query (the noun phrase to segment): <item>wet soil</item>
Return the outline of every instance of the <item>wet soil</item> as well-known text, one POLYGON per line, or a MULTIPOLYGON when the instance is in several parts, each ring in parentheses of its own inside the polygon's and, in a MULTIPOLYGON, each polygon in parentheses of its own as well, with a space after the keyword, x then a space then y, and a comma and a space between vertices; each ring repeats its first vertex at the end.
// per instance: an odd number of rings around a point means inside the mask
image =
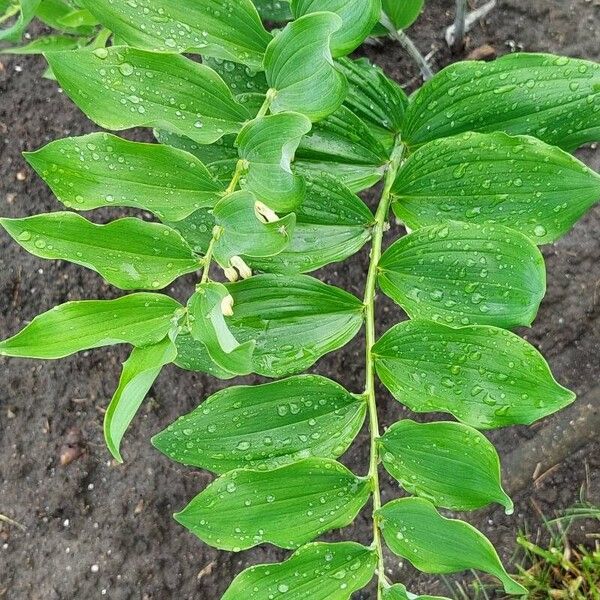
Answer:
MULTIPOLYGON (((166 368, 124 441, 125 465, 112 463, 102 440, 102 414, 116 386, 125 349, 113 348, 84 353, 58 362, 0 359, 0 512, 21 524, 23 528, 0 521, 0 598, 8 600, 71 600, 105 598, 113 600, 217 600, 238 571, 254 563, 284 559, 287 553, 267 546, 239 554, 222 553, 205 546, 169 517, 210 481, 211 475, 173 464, 149 446, 150 436, 224 385, 203 375, 166 368), (64 467, 59 462, 68 442, 77 459, 64 467)), ((534 327, 522 333, 546 355, 558 379, 584 398, 599 380, 600 286, 600 208, 595 209, 579 222, 567 237, 544 249, 549 271, 548 293, 534 327)), ((40 78, 45 66, 40 57, 2 57, 0 71, 0 214, 13 217, 60 209, 49 190, 26 165, 20 154, 58 138, 86 133, 95 129, 51 81, 40 78)), ((503 0, 492 14, 473 29, 465 53, 488 43, 500 54, 516 49, 561 53, 599 60, 600 1, 596 0, 503 0)), ((119 295, 94 274, 63 262, 46 262, 31 256, 0 233, 0 338, 14 333, 37 314, 63 302, 76 299, 111 298, 119 295)), ((589 500, 600 503, 600 442, 589 443, 515 496, 516 511, 512 518, 492 509, 471 514, 468 518, 490 537, 506 560, 513 554, 517 530, 539 528, 542 514, 552 516, 579 501, 582 484, 589 500)), ((433 50, 436 70, 457 59, 444 45, 443 28, 452 21, 452 0, 431 0, 423 18, 409 32, 424 53, 433 50)), ((314 368, 357 392, 363 387, 363 342, 360 336, 341 351, 325 358, 314 368)), ((390 43, 365 49, 366 54, 411 90, 418 82, 418 72, 397 46, 390 43)), ((324 269, 319 276, 360 296, 368 260, 364 251, 344 264, 324 269)), ((387 562, 392 576, 407 583, 413 591, 449 594, 439 580, 420 575, 391 555, 387 562)), ((490 435, 504 456, 533 435, 536 427, 501 430, 490 435)), ((408 413, 383 390, 378 393, 382 423, 387 426, 408 413)), ((366 510, 351 527, 328 537, 370 541, 370 521, 366 510)), ((357 474, 367 471, 366 432, 343 459, 357 474)), ((404 317, 395 306, 381 298, 378 310, 382 331, 404 317)), ((184 278, 168 290, 180 299, 189 296, 194 278, 184 278)), ((600 171, 600 152, 588 147, 577 154, 588 164, 600 171)), ((384 501, 398 495, 397 487, 384 475, 384 501)), ((369 588, 355 598, 374 598, 369 588)), ((582 539, 591 531, 575 527, 582 539)), ((108 219, 109 213, 98 213, 98 219, 108 219)))

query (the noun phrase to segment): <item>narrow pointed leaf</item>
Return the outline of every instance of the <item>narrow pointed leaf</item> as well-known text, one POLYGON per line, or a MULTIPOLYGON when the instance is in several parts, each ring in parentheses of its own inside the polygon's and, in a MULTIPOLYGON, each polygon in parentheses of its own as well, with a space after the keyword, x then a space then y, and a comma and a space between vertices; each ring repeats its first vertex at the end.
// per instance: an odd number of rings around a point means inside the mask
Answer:
POLYGON ((537 350, 523 339, 508 331, 488 326, 472 326, 456 329, 427 321, 408 321, 391 328, 374 346, 375 362, 379 378, 398 400, 416 412, 444 412, 453 414, 460 421, 482 430, 518 424, 529 424, 572 403, 576 396, 555 381, 545 360, 537 350))
POLYGON ((250 265, 262 271, 287 274, 306 273, 322 267, 328 264, 344 260, 360 250, 370 237, 370 228, 374 220, 373 215, 360 198, 333 177, 325 174, 315 177, 307 177, 307 193, 303 202, 295 211, 296 223, 290 243, 282 252, 272 257, 250 260, 250 265))
POLYGON ((333 529, 338 529, 351 523, 370 496, 370 481, 356 476, 342 465, 332 460, 320 459, 308 459, 270 471, 261 471, 238 470, 229 472, 211 484, 175 516, 176 520, 191 531, 206 543, 217 548, 237 552, 266 542, 283 548, 294 549, 333 529))
POLYGON ((0 29, 0 41, 18 42, 30 23, 34 18, 37 10, 42 0, 18 0, 16 3, 19 9, 16 21, 10 26, 0 29))
POLYGON ((192 337, 205 345, 211 359, 221 368, 233 373, 241 375, 252 373, 252 356, 255 345, 254 340, 249 340, 243 343, 237 341, 226 323, 223 311, 223 305, 230 293, 222 283, 203 283, 197 286, 197 291, 190 299, 188 303, 190 326, 192 337))
POLYGON ((379 285, 384 292, 402 307, 413 318, 424 318, 454 326, 473 324, 486 324, 509 328, 521 325, 531 325, 547 287, 543 257, 532 241, 520 233, 500 225, 485 225, 450 222, 443 225, 422 228, 394 243, 384 254, 379 265, 379 285))
POLYGON ((475 569, 492 574, 500 580, 507 594, 526 594, 526 590, 509 576, 503 566, 493 546, 485 536, 467 523, 442 517, 430 502, 417 498, 403 498, 386 504, 378 513, 383 534, 387 545, 397 555, 407 559, 419 570, 428 573, 452 573, 471 569, 475 569))
POLYGON ((226 5, 220 0, 139 0, 132 2, 105 0, 82 0, 85 7, 97 17, 100 22, 128 44, 135 47, 160 52, 197 52, 210 56, 232 60, 254 66, 259 66, 271 36, 263 27, 257 12, 250 0, 237 0, 226 5))
POLYGON ((396 29, 401 30, 410 27, 417 19, 423 10, 424 0, 382 0, 383 9, 396 29))
POLYGON ((396 584, 383 590, 383 600, 449 600, 449 598, 437 596, 409 594, 403 584, 396 584))
POLYGON ((363 43, 368 36, 379 19, 382 7, 381 0, 292 0, 291 7, 296 19, 308 14, 320 11, 327 11, 338 15, 342 20, 343 26, 332 35, 330 46, 334 57, 344 56, 350 53, 363 43))
POLYGON ((334 176, 354 191, 359 191, 373 185, 381 179, 388 157, 387 152, 378 139, 374 137, 368 127, 347 107, 342 107, 333 114, 313 126, 312 131, 301 140, 296 156, 295 164, 303 170, 308 170, 314 174, 326 173, 334 176))
POLYGON ((0 343, 0 355, 44 359, 58 359, 80 351, 111 345, 125 343, 135 346, 145 346, 155 344, 164 338, 172 328, 176 312, 182 305, 165 295, 146 293, 137 293, 114 300, 95 300, 70 302, 58 306, 38 316, 22 330, 14 336, 0 343))
POLYGON ((4 48, 0 49, 0 54, 33 55, 51 51, 61 51, 73 49, 80 47, 87 41, 85 38, 79 38, 71 36, 55 35, 51 35, 38 38, 23 46, 4 48))
POLYGON ((298 112, 307 116, 313 121, 317 121, 332 113, 342 105, 347 92, 347 83, 345 78, 334 66, 330 48, 330 37, 342 27, 342 19, 333 13, 314 13, 302 17, 288 24, 274 39, 267 48, 264 63, 268 84, 277 93, 270 109, 275 113, 287 111, 298 112))
POLYGON ((246 109, 235 100, 226 85, 213 70, 181 56, 148 52, 128 47, 113 47, 48 53, 47 58, 58 81, 67 94, 92 121, 107 129, 120 130, 136 127, 159 127, 189 137, 199 143, 210 144, 226 134, 238 132, 249 115, 246 109))
POLYGON ((251 589, 253 600, 269 600, 281 596, 288 600, 349 600, 353 593, 365 587, 373 577, 377 560, 376 553, 372 550, 352 542, 339 543, 313 543, 300 548, 291 558, 280 564, 267 564, 250 567, 238 575, 221 600, 246 600, 251 589))
POLYGON ((37 151, 25 155, 28 162, 48 184, 61 202, 71 209, 88 210, 104 206, 126 206, 150 211, 163 220, 177 221, 183 219, 201 207, 214 206, 224 186, 214 180, 204 165, 193 155, 165 145, 133 142, 105 133, 95 133, 86 136, 57 140, 37 151))
POLYGON ((239 191, 229 195, 222 199, 213 210, 213 214, 215 221, 222 229, 214 248, 214 256, 221 265, 225 267, 230 266, 230 259, 235 256, 263 257, 277 255, 288 245, 294 231, 295 221, 295 215, 291 214, 269 222, 264 222, 257 211, 257 202, 255 197, 252 193, 245 191, 239 191))
POLYGON ((347 78, 349 85, 349 91, 344 103, 352 111, 367 124, 394 133, 398 133, 402 126, 404 113, 408 104, 408 99, 405 92, 396 82, 392 80, 377 66, 370 63, 364 58, 356 60, 342 58, 337 61, 338 68, 347 78))
POLYGON ((0 219, 0 225, 22 246, 31 253, 41 258, 66 260, 96 271, 110 283, 122 289, 157 289, 165 287, 179 276, 195 271, 200 267, 200 261, 179 233, 165 225, 145 222, 135 218, 120 219, 105 225, 97 225, 74 213, 68 212, 55 212, 19 219, 0 219))
POLYGON ((475 510, 496 501, 503 505, 508 513, 512 513, 513 503, 501 487, 500 461, 494 446, 478 431, 463 424, 451 422, 417 423, 410 420, 403 420, 392 425, 381 438, 382 456, 384 467, 410 494, 424 497, 435 505, 456 510, 475 510))
POLYGON ((241 187, 250 191, 275 211, 290 212, 301 202, 305 191, 305 184, 301 177, 292 173, 291 163, 301 138, 312 129, 310 120, 298 113, 279 113, 258 118, 248 123, 239 134, 237 140, 240 158, 247 161, 247 170, 241 182, 241 187))
POLYGON ((176 348, 171 338, 168 337, 156 344, 139 348, 134 348, 128 360, 124 363, 119 385, 108 407, 104 420, 104 434, 106 443, 110 452, 117 461, 123 462, 120 450, 120 444, 125 433, 151 387, 165 365, 173 362, 177 354, 176 348))
POLYGON ((600 123, 598 119, 600 104, 600 65, 589 61, 546 54, 517 53, 508 55, 490 63, 473 61, 455 63, 439 73, 422 87, 412 98, 406 114, 403 138, 411 146, 418 146, 432 140, 468 131, 486 132, 501 131, 512 134, 528 134, 567 150, 572 150, 585 143, 600 140, 600 123))
POLYGON ((219 58, 214 58, 203 56, 202 61, 205 65, 213 69, 225 82, 234 94, 238 98, 242 95, 251 93, 266 94, 268 86, 264 72, 261 70, 256 70, 243 64, 219 58))
POLYGON ((600 176, 565 152, 531 137, 519 136, 512 137, 502 133, 483 134, 467 133, 457 136, 433 141, 419 148, 404 164, 393 186, 394 211, 409 227, 414 228, 455 220, 486 224, 497 223, 516 229, 529 237, 537 244, 550 243, 566 233, 579 218, 600 199, 600 176))
POLYGON ((230 387, 211 396, 192 412, 180 418, 152 440, 155 447, 174 460, 189 465, 205 468, 220 474, 236 468, 246 467, 259 470, 273 469, 307 457, 337 458, 345 452, 362 427, 366 412, 365 400, 352 395, 337 383, 320 376, 304 375, 262 385, 230 387))
POLYGON ((354 296, 338 288, 327 285, 309 276, 282 276, 264 274, 226 286, 234 299, 234 315, 227 319, 233 334, 241 343, 251 340, 257 340, 253 359, 255 372, 270 377, 280 377, 305 370, 325 354, 341 347, 351 340, 361 327, 363 319, 363 304, 354 296))

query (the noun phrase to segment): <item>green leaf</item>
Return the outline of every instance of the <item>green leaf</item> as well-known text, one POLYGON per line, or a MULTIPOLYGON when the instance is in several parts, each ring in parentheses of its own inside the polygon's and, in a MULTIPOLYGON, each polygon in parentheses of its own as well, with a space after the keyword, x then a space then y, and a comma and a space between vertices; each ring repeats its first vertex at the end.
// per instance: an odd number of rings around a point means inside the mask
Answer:
POLYGON ((163 367, 175 360, 177 353, 176 348, 171 338, 168 337, 156 344, 139 348, 134 348, 128 360, 124 363, 119 385, 110 403, 104 418, 104 434, 107 447, 115 459, 119 462, 123 462, 120 450, 120 443, 126 431, 150 389, 163 367))
POLYGON ((250 567, 238 575, 221 600, 248 600, 248 590, 252 590, 252 600, 268 600, 284 595, 286 600, 349 600, 352 594, 367 585, 373 576, 377 560, 376 554, 373 550, 352 542, 339 543, 313 543, 300 548, 291 558, 281 564, 267 564, 250 567))
POLYGON ((371 494, 371 480, 357 477, 342 465, 332 460, 312 458, 295 463, 270 471, 235 470, 230 472, 216 480, 197 496, 180 512, 175 514, 175 519, 208 544, 216 548, 238 552, 266 542, 283 548, 294 549, 333 529, 341 528, 352 522, 371 494))
POLYGON ((393 186, 394 213, 410 227, 415 228, 455 220, 506 225, 525 234, 538 244, 553 242, 568 231, 581 216, 600 199, 600 176, 568 154, 531 137, 519 136, 511 137, 503 133, 481 134, 469 133, 433 141, 419 148, 404 164, 393 186))
POLYGON ((522 234, 500 225, 485 225, 451 222, 420 229, 394 243, 384 254, 380 262, 378 282, 382 290, 397 303, 413 318, 424 318, 456 326, 472 324, 485 324, 509 328, 532 323, 545 293, 546 280, 543 256, 532 242, 522 234))
POLYGON ((99 24, 99 22, 90 11, 83 9, 72 10, 72 11, 60 18, 60 23, 64 28, 77 30, 81 28, 90 28, 90 29, 99 24))
POLYGON ((331 38, 330 47, 334 57, 344 56, 350 53, 362 44, 378 21, 382 9, 381 0, 291 0, 291 8, 296 19, 305 15, 321 11, 327 11, 338 15, 342 20, 342 27, 335 32, 331 38))
POLYGON ((257 9, 262 19, 275 22, 283 22, 292 19, 292 15, 289 0, 252 0, 257 9))
POLYGON ((235 256, 263 257, 276 255, 288 245, 294 230, 295 222, 295 214, 279 218, 256 199, 252 193, 245 191, 239 191, 231 194, 222 199, 216 206, 213 211, 215 223, 222 228, 214 248, 214 256, 223 267, 231 267, 230 260, 235 256), (269 220, 262 216, 262 212, 268 212, 269 220))
POLYGON ((364 400, 349 393, 339 384, 320 376, 302 375, 279 381, 255 386, 240 386, 224 389, 211 396, 192 412, 180 418, 152 440, 153 445, 173 460, 186 464, 207 469, 220 474, 236 468, 246 467, 258 470, 273 469, 307 457, 337 458, 346 451, 362 427, 366 413, 366 404, 364 400))
POLYGON ((370 228, 374 221, 373 215, 359 197, 354 194, 334 177, 323 174, 317 177, 307 176, 307 193, 303 202, 295 211, 296 223, 289 246, 275 256, 249 260, 250 266, 262 271, 289 274, 304 273, 316 270, 328 264, 344 260, 360 250, 370 237, 370 228))
MULTIPOLYGON (((30 23, 34 18, 37 10, 40 4, 41 0, 19 0, 16 3, 19 9, 18 16, 15 22, 10 26, 0 30, 0 41, 18 42, 30 23)), ((13 15, 13 11, 8 11, 13 15)))
POLYGON ((383 600, 449 600, 448 598, 436 596, 424 595, 419 595, 409 594, 403 584, 396 584, 383 590, 383 600))
POLYGON ((313 121, 317 121, 336 111, 343 103, 348 87, 345 78, 334 66, 329 45, 332 35, 342 27, 342 19, 333 13, 314 13, 302 17, 288 24, 273 40, 268 46, 265 54, 264 63, 268 85, 277 93, 270 108, 273 113, 288 111, 298 112, 307 116, 313 121))
POLYGON ((247 162, 247 168, 241 182, 241 187, 250 191, 274 210, 288 212, 298 206, 305 193, 305 184, 301 177, 292 173, 291 164, 301 138, 311 130, 311 121, 299 113, 281 113, 257 118, 249 122, 238 135, 237 142, 240 158, 247 162))
POLYGON ((364 58, 356 60, 342 58, 337 61, 338 68, 346 77, 349 84, 349 90, 344 104, 368 125, 395 133, 400 132, 405 111, 408 104, 408 98, 402 88, 394 81, 387 77, 383 71, 364 58))
POLYGON ((202 283, 197 286, 197 291, 188 302, 189 320, 192 337, 205 345, 210 357, 220 368, 239 375, 244 375, 252 372, 252 357, 255 346, 255 340, 249 340, 240 344, 231 332, 225 320, 225 312, 231 311, 231 297, 226 287, 220 283, 202 283))
POLYGON ((89 118, 102 127, 114 130, 121 130, 133 127, 159 127, 189 137, 199 143, 210 144, 226 134, 238 132, 249 115, 246 109, 235 100, 226 85, 213 70, 181 56, 148 52, 128 47, 113 47, 49 53, 46 57, 61 87, 89 118))
POLYGON ((190 371, 207 373, 214 377, 224 380, 228 380, 238 376, 236 372, 231 372, 217 365, 212 359, 205 345, 201 342, 195 339, 189 334, 182 332, 177 337, 175 341, 177 348, 177 356, 175 363, 179 368, 190 371))
POLYGON ((68 207, 78 210, 89 210, 104 206, 126 206, 150 211, 163 220, 175 221, 183 219, 201 207, 215 206, 224 187, 214 180, 206 168, 196 157, 175 148, 158 144, 150 144, 128 141, 106 133, 94 133, 86 136, 57 140, 35 152, 25 154, 27 161, 48 184, 60 201, 68 207))
POLYGON ((107 0, 83 0, 84 6, 97 17, 100 22, 128 44, 139 48, 161 52, 198 52, 204 55, 227 59, 257 67, 261 65, 262 58, 271 36, 263 27, 257 12, 250 0, 237 0, 226 5, 220 0, 138 0, 130 2, 107 0))
POLYGON ((205 65, 213 69, 225 82, 238 99, 243 95, 251 93, 266 94, 268 87, 265 76, 263 71, 253 69, 243 64, 219 58, 215 58, 203 56, 202 61, 205 65))
POLYGON ((156 289, 163 288, 180 276, 199 269, 200 261, 179 233, 165 225, 145 222, 135 218, 120 219, 105 225, 97 225, 74 213, 68 212, 55 212, 19 219, 0 219, 0 223, 13 238, 29 252, 41 258, 66 260, 96 271, 110 283, 122 289, 156 289))
POLYGON ((500 460, 494 447, 482 434, 468 426, 452 422, 417 423, 410 420, 403 420, 391 426, 381 438, 382 457, 385 468, 410 494, 424 497, 435 505, 456 510, 472 510, 486 506, 492 502, 497 502, 504 506, 508 514, 512 514, 514 504, 501 487, 500 460))
POLYGON ((375 345, 373 350, 377 372, 381 380, 397 399, 415 412, 444 412, 452 414, 459 420, 481 430, 519 424, 529 424, 572 403, 576 396, 555 381, 545 360, 533 346, 509 331, 487 326, 472 326, 456 329, 427 321, 408 321, 392 327, 375 345))
POLYGON ((312 131, 301 140, 296 156, 295 164, 302 170, 308 170, 314 174, 327 173, 334 176, 354 191, 360 191, 375 184, 382 176, 389 157, 386 150, 361 119, 345 107, 341 107, 332 115, 314 125, 312 131))
POLYGON ((71 36, 50 35, 38 38, 23 46, 4 48, 0 49, 0 54, 12 54, 21 55, 40 54, 53 51, 68 50, 80 47, 86 42, 86 38, 79 38, 71 36))
POLYGON ((58 359, 80 351, 111 345, 125 343, 138 347, 155 344, 164 339, 173 326, 173 321, 181 305, 170 297, 158 294, 140 293, 130 295, 114 300, 97 300, 69 302, 58 306, 36 317, 24 329, 14 336, 0 343, 0 355, 7 356, 46 359, 58 359))
POLYGON ((528 592, 507 574, 494 548, 487 538, 470 525, 461 521, 442 517, 430 502, 417 498, 404 498, 387 503, 378 513, 381 528, 388 547, 397 555, 407 559, 420 571, 428 573, 451 573, 471 569, 475 569, 492 574, 500 580, 507 594, 524 594, 528 592))
POLYGON ((257 344, 254 354, 254 372, 269 377, 280 377, 305 370, 312 365, 322 356, 343 346, 357 334, 363 322, 363 304, 354 296, 338 288, 327 285, 316 279, 303 275, 293 276, 265 275, 256 276, 227 286, 234 299, 234 315, 227 319, 234 335, 241 343, 255 339, 257 344))
POLYGON ((566 150, 572 150, 585 143, 600 140, 600 124, 598 120, 600 105, 600 65, 588 61, 545 54, 518 53, 507 55, 490 63, 473 61, 455 63, 437 74, 412 97, 406 114, 403 139, 410 146, 418 146, 432 140, 468 131, 488 132, 503 131, 512 134, 530 134, 550 144, 557 145, 566 150))
POLYGON ((424 0, 382 0, 383 5, 383 9, 396 29, 401 30, 410 27, 417 19, 423 10, 424 0))

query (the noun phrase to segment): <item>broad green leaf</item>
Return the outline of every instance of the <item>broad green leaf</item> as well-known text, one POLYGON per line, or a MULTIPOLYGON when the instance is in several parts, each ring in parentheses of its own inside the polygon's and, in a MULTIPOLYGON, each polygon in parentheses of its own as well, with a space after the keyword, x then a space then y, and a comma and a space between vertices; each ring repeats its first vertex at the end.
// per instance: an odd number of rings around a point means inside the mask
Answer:
POLYGON ((246 109, 236 101, 222 79, 211 69, 181 56, 148 52, 128 47, 113 47, 49 53, 46 57, 61 87, 88 117, 102 127, 114 130, 120 130, 136 127, 159 127, 189 137, 199 143, 210 144, 226 134, 238 132, 249 115, 246 109))
POLYGON ((201 262, 178 232, 164 225, 145 222, 135 218, 123 218, 104 225, 97 225, 74 213, 68 212, 55 212, 19 219, 0 219, 0 225, 22 246, 31 253, 41 258, 66 260, 96 271, 110 283, 122 289, 156 289, 163 288, 180 276, 200 269, 201 262))
POLYGON ((422 228, 398 240, 385 252, 380 261, 378 282, 382 290, 405 310, 411 318, 424 318, 454 326, 473 324, 485 324, 509 328, 532 323, 545 293, 546 279, 543 257, 532 241, 520 233, 500 225, 482 225, 471 223, 448 222, 447 224, 422 228))
POLYGON ((475 569, 492 574, 500 580, 507 594, 527 594, 526 590, 509 576, 503 566, 493 546, 486 537, 470 525, 462 521, 444 518, 438 513, 430 502, 417 498, 404 498, 387 503, 378 513, 380 525, 387 545, 397 555, 407 559, 419 570, 428 573, 451 573, 471 569, 475 569))
POLYGON ((231 90, 238 98, 242 95, 251 93, 266 94, 268 87, 264 72, 236 62, 219 58, 203 57, 202 62, 219 74, 231 90))
POLYGON ((501 487, 500 461, 494 446, 478 431, 463 424, 451 422, 417 423, 410 420, 403 420, 391 426, 381 438, 382 458, 385 468, 410 494, 424 497, 435 505, 456 510, 475 510, 496 501, 504 506, 508 514, 512 514, 514 504, 501 487))
POLYGON ((472 326, 456 329, 427 321, 410 321, 394 326, 374 345, 375 364, 380 379, 396 398, 415 412, 444 412, 453 414, 458 420, 482 430, 519 424, 529 424, 572 403, 576 396, 555 381, 545 360, 533 346, 509 331, 488 326, 472 326))
POLYGON ((283 22, 292 19, 292 14, 289 0, 252 0, 257 9, 261 17, 265 20, 276 22, 283 22))
POLYGON ((303 375, 263 385, 229 387, 211 396, 192 412, 180 418, 152 440, 153 445, 173 460, 186 464, 207 469, 220 474, 234 469, 247 467, 258 470, 269 470, 308 457, 336 458, 345 452, 360 430, 366 416, 366 404, 364 400, 349 393, 339 384, 320 376, 303 375))
POLYGON ((228 371, 216 364, 210 356, 206 347, 203 343, 195 339, 189 334, 182 332, 177 337, 175 341, 177 348, 177 357, 174 363, 180 368, 190 371, 207 373, 214 377, 224 380, 228 380, 238 376, 235 372, 228 371))
POLYGON ((424 0, 382 0, 383 9, 396 29, 401 30, 410 27, 417 19, 423 10, 424 0))
POLYGON ((256 276, 227 286, 234 299, 234 315, 227 319, 233 334, 241 343, 255 339, 257 344, 254 354, 254 372, 269 377, 280 377, 305 370, 312 365, 322 356, 341 347, 351 340, 360 329, 363 319, 363 304, 354 296, 338 288, 327 285, 316 279, 303 275, 293 276, 265 275, 256 276))
MULTIPOLYGON (((14 23, 6 28, 0 29, 0 41, 18 42, 30 23, 33 19, 40 4, 41 0, 18 0, 15 4, 18 9, 18 16, 14 23)), ((15 11, 9 8, 7 14, 15 14, 15 11)))
POLYGON ((366 586, 372 578, 376 567, 377 557, 373 550, 352 542, 339 543, 311 543, 297 550, 291 558, 281 564, 267 564, 250 567, 238 575, 221 600, 247 600, 250 589, 253 600, 269 600, 280 597, 290 600, 349 600, 353 593, 366 586))
POLYGON ((291 0, 291 7, 296 20, 304 15, 322 11, 327 11, 338 15, 342 20, 342 27, 332 35, 330 44, 331 50, 334 57, 344 56, 350 53, 363 43, 368 36, 379 19, 382 7, 381 0, 291 0))
POLYGON ((352 522, 371 494, 371 480, 357 477, 342 465, 332 460, 312 458, 269 471, 238 470, 229 472, 215 481, 196 497, 180 512, 175 514, 175 519, 206 543, 216 548, 238 552, 266 542, 283 548, 294 549, 311 541, 325 532, 343 527, 352 522))
POLYGON ((196 292, 188 302, 188 316, 192 337, 205 345, 210 358, 221 368, 235 374, 244 375, 252 372, 252 356, 256 345, 253 339, 240 344, 232 334, 225 320, 225 312, 231 309, 230 296, 226 287, 220 283, 202 283, 197 286, 196 292))
POLYGON ((105 133, 94 133, 86 136, 57 140, 35 152, 25 154, 27 161, 48 184, 61 202, 71 209, 88 210, 104 206, 126 206, 150 211, 162 220, 175 221, 183 219, 201 207, 215 206, 224 187, 214 180, 204 165, 194 156, 170 146, 133 142, 105 133))
POLYGON ((0 355, 44 359, 58 359, 80 351, 111 345, 125 343, 138 347, 155 344, 164 339, 173 327, 177 312, 182 306, 170 297, 158 294, 140 293, 130 295, 114 300, 97 300, 69 302, 58 306, 38 316, 15 336, 0 342, 0 355))
POLYGON ((306 170, 318 175, 323 172, 334 176, 349 187, 353 191, 360 191, 371 186, 381 179, 387 162, 389 158, 386 150, 361 119, 346 107, 342 107, 333 114, 313 126, 312 131, 301 140, 296 156, 295 164, 302 170, 306 170))
POLYGON ((23 46, 4 48, 0 49, 0 54, 16 54, 20 55, 39 54, 52 51, 68 50, 78 48, 85 44, 86 38, 79 38, 71 36, 53 35, 38 38, 23 46))
POLYGON ((302 137, 311 130, 311 121, 299 113, 280 113, 257 118, 251 121, 242 129, 236 141, 241 159, 247 162, 247 167, 240 186, 252 192, 275 211, 288 212, 295 209, 301 201, 305 192, 305 184, 301 177, 293 173, 291 167, 295 152, 302 137))
POLYGON ((119 385, 108 407, 104 420, 104 435, 108 449, 117 461, 123 462, 120 450, 120 443, 126 431, 150 389, 163 367, 175 360, 177 353, 176 348, 171 338, 168 337, 156 344, 139 348, 134 348, 128 360, 124 363, 119 385))
POLYGON ((76 15, 74 9, 74 5, 66 0, 43 0, 36 11, 35 17, 53 29, 65 32, 79 34, 91 35, 93 31, 93 27, 89 26, 82 26, 75 28, 70 27, 66 25, 65 20, 68 22, 73 20, 76 15))
POLYGON ((418 146, 432 140, 468 131, 488 132, 503 131, 512 134, 530 134, 548 143, 571 151, 584 143, 600 140, 600 122, 598 118, 600 107, 600 65, 588 61, 545 54, 518 53, 507 55, 490 63, 473 61, 455 63, 437 74, 412 97, 405 118, 403 139, 410 146, 418 146))
POLYGON ((247 191, 239 191, 228 195, 217 204, 213 211, 215 222, 221 230, 214 248, 214 255, 217 261, 224 267, 231 267, 230 260, 235 256, 263 257, 276 255, 287 246, 294 231, 295 221, 294 213, 279 219, 273 212, 268 221, 262 216, 260 211, 267 208, 258 202, 253 194, 247 191))
POLYGON ((276 94, 270 109, 274 113, 289 111, 298 112, 307 116, 313 121, 317 121, 336 111, 343 102, 348 89, 346 79, 334 66, 329 45, 332 35, 342 27, 342 19, 333 13, 314 13, 295 20, 287 25, 273 40, 267 48, 264 60, 264 65, 268 84, 276 94))
POLYGON ((338 68, 346 77, 349 84, 349 91, 344 103, 352 111, 367 124, 396 134, 401 130, 404 113, 408 104, 408 99, 405 92, 396 82, 392 80, 377 66, 373 65, 365 58, 354 60, 347 58, 342 58, 337 61, 338 68))
POLYGON ((549 243, 559 238, 594 204, 600 199, 600 176, 565 152, 531 137, 521 136, 512 137, 503 133, 481 134, 470 132, 457 136, 433 141, 421 147, 406 160, 395 182, 392 192, 395 199, 393 206, 396 215, 412 228, 458 220, 488 224, 497 223, 516 229, 529 237, 537 244, 549 243))
POLYGON ((77 30, 81 28, 92 28, 100 23, 91 12, 86 9, 77 9, 72 11, 60 18, 60 23, 64 28, 77 30))
POLYGON ((97 17, 100 22, 128 44, 139 48, 161 52, 198 52, 204 55, 227 59, 257 67, 261 65, 262 58, 271 36, 263 27, 255 7, 250 0, 238 0, 225 4, 220 0, 139 0, 131 2, 108 0, 83 0, 84 6, 97 17))
POLYGON ((360 250, 371 236, 370 228, 374 220, 373 215, 360 198, 333 177, 324 174, 320 176, 307 178, 307 193, 303 202, 295 211, 296 223, 290 243, 282 252, 272 257, 250 260, 249 265, 262 271, 289 274, 304 273, 316 270, 328 264, 344 260, 360 250))
POLYGON ((403 584, 396 584, 383 590, 383 600, 449 600, 448 598, 444 597, 425 595, 421 595, 409 594, 403 584))

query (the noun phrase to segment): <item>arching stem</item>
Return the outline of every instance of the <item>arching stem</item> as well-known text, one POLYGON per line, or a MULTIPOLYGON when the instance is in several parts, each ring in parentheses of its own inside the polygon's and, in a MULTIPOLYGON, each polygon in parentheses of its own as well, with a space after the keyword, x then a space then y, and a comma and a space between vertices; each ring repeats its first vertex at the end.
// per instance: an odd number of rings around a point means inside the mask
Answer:
POLYGON ((372 349, 376 339, 375 302, 378 265, 382 252, 382 243, 391 201, 391 189, 403 159, 404 151, 404 145, 398 136, 385 175, 384 186, 376 214, 373 231, 369 270, 365 289, 364 302, 366 313, 366 371, 365 396, 368 406, 370 430, 370 459, 369 476, 373 483, 373 544, 378 554, 378 586, 377 599, 381 600, 385 576, 385 569, 381 534, 375 513, 380 509, 382 505, 378 471, 379 459, 379 439, 380 431, 377 410, 375 386, 375 370, 372 349))

